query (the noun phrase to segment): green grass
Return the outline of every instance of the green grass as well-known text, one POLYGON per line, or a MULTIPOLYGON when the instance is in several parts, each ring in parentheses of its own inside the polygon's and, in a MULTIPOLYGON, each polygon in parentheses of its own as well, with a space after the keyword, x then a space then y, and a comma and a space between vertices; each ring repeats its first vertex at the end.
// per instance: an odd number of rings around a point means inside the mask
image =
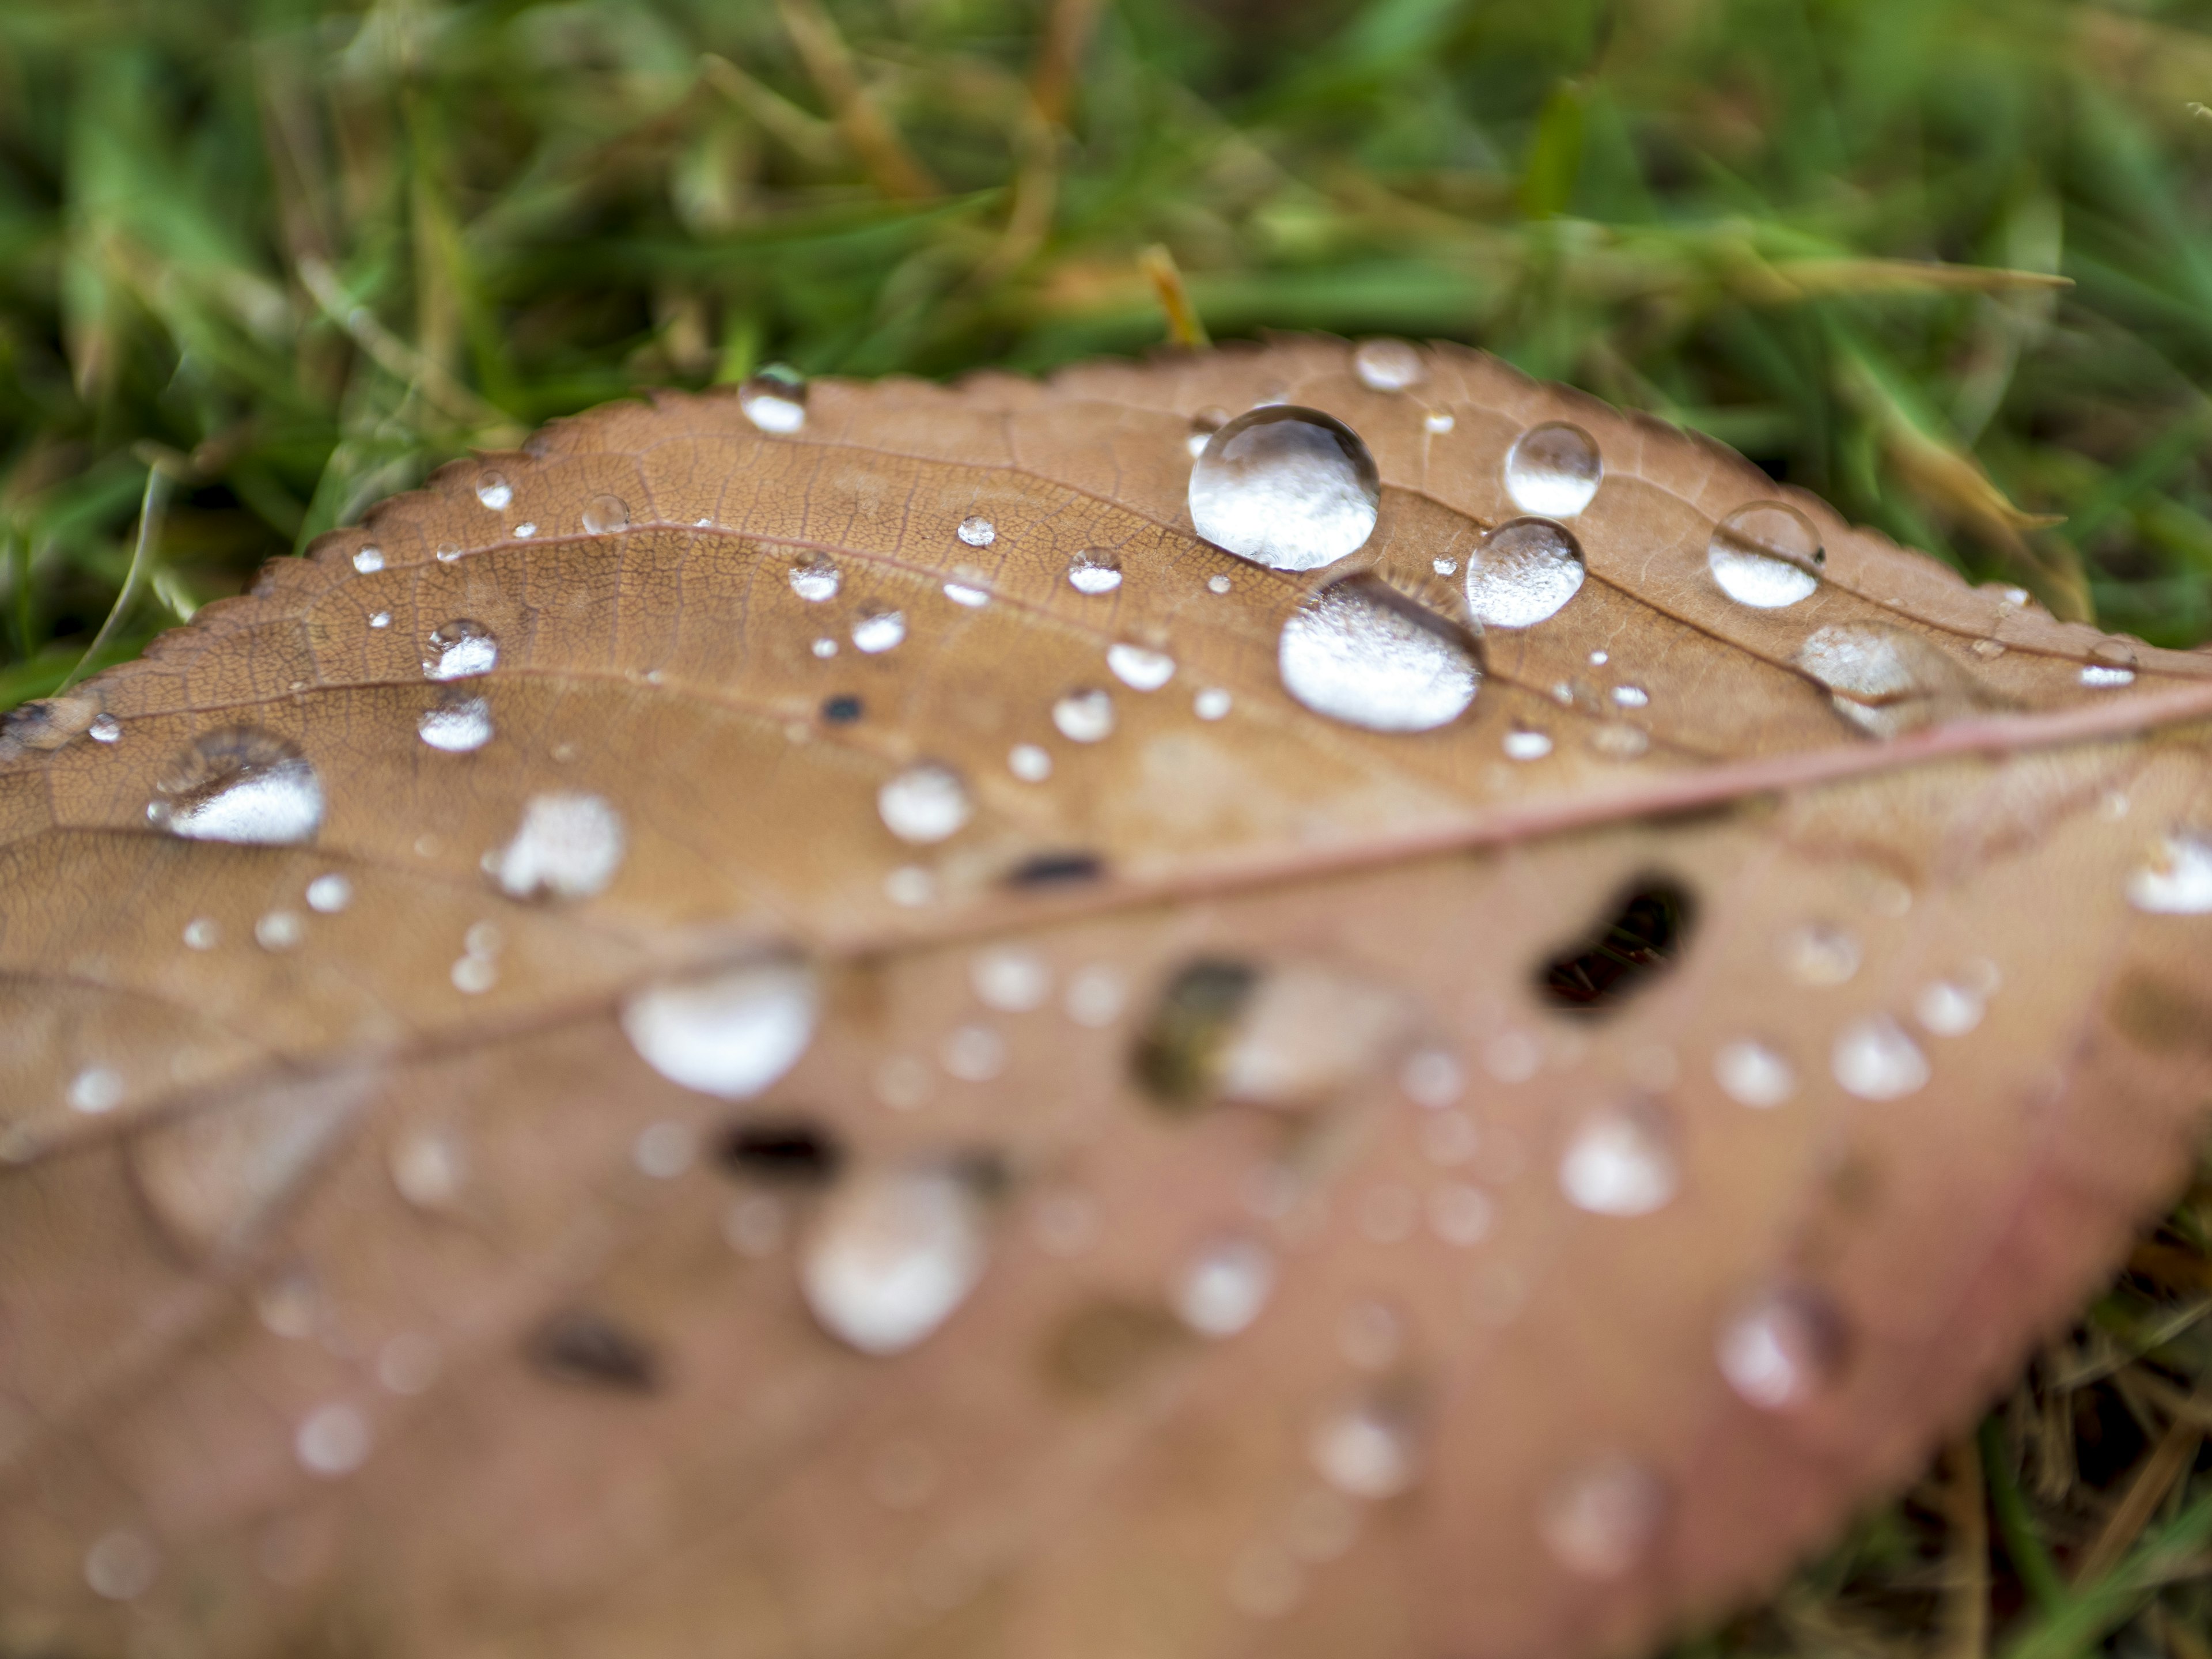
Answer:
MULTIPOLYGON (((952 374, 986 363, 1032 369, 1157 343, 1163 321, 1137 261, 1153 242, 1172 248, 1215 338, 1279 327, 1455 337, 1726 440, 1783 477, 1982 579, 2025 583, 2057 610, 2185 647, 2212 635, 2212 5, 2001 0, 832 0, 833 35, 813 0, 490 0, 340 5, 303 0, 0 0, 0 708, 118 657, 449 457, 645 385, 727 382, 771 360, 814 373, 952 374)), ((2207 1659, 2203 1578, 2206 1476, 2183 1480, 2114 1571, 2077 1587, 2066 1576, 2130 1468, 2154 1393, 2212 1376, 2205 1326, 2158 1337, 2156 1312, 2212 1293, 2200 1279, 2118 1287, 2081 1338, 2142 1352, 2094 1382, 2035 1374, 1987 1446, 1997 1524, 1984 1638, 2027 1659, 2114 1651, 2207 1659)), ((1954 1483, 1885 1511, 1772 1604, 1703 1644, 1710 1652, 1923 1651, 1967 1603, 1938 1581, 1971 1566, 1954 1483)), ((2205 1261, 2202 1197, 2173 1251, 2205 1261)))

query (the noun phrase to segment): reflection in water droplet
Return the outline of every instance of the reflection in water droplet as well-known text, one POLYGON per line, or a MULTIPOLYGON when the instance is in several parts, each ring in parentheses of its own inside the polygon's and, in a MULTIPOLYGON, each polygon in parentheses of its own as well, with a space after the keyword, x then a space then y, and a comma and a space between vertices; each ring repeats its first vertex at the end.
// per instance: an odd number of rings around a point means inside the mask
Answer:
POLYGON ((1471 612, 1486 626, 1506 629, 1526 628, 1552 617, 1572 599, 1583 582, 1585 569, 1581 551, 1574 538, 1559 526, 1539 519, 1511 521, 1492 532, 1468 557, 1466 579, 1467 600, 1471 612))
POLYGON ((1232 707, 1232 697, 1227 690, 1217 688, 1206 688, 1198 692, 1194 700, 1194 712, 1200 720, 1216 721, 1226 717, 1232 707))
POLYGON ((1308 1452, 1315 1468, 1328 1484, 1347 1497, 1369 1500, 1383 1500, 1410 1489, 1419 1474, 1419 1448, 1415 1427, 1404 1411, 1379 1400, 1361 1400, 1344 1406, 1317 1424, 1308 1441, 1308 1452))
POLYGON ((1284 625, 1279 644, 1279 667, 1285 687, 1302 704, 1325 715, 1374 731, 1403 732, 1427 731, 1449 723, 1466 710, 1475 696, 1482 674, 1473 641, 1462 631, 1370 577, 1356 576, 1331 585, 1309 598, 1284 625))
POLYGON ((2212 841, 2196 832, 2179 832, 2162 838, 2150 855, 2128 875, 2125 891, 2129 902, 2136 908, 2150 914, 2192 915, 2212 913, 2212 841))
POLYGON ((1399 392, 1422 382, 1426 377, 1425 363, 1418 349, 1405 341, 1393 338, 1373 338, 1362 343, 1354 352, 1354 368, 1358 379, 1369 388, 1382 392, 1399 392))
POLYGON ((954 769, 935 762, 916 763, 882 784, 877 800, 882 820, 896 836, 912 844, 929 844, 945 840, 969 823, 974 807, 963 781, 954 769))
POLYGON ((511 842, 484 855, 483 869, 510 897, 528 898, 542 895, 563 899, 582 899, 599 893, 612 881, 623 860, 626 839, 623 819, 611 804, 597 795, 556 792, 535 796, 527 802, 519 830, 511 842))
POLYGON ((1779 955, 1785 969, 1802 985, 1825 988, 1846 982, 1856 973, 1861 962, 1861 950, 1853 936, 1826 923, 1809 923, 1791 930, 1780 940, 1779 955))
POLYGON ((1851 1095, 1871 1101, 1888 1101, 1916 1092, 1928 1083, 1931 1073, 1924 1055, 1902 1027, 1887 1015, 1875 1015, 1845 1025, 1835 1041, 1831 1061, 1837 1081, 1851 1095))
POLYGON ((800 1285, 811 1311, 829 1333, 865 1353, 886 1356, 912 1348, 936 1330, 972 1292, 986 1262, 986 1240, 979 1202, 966 1182, 941 1169, 863 1171, 835 1190, 817 1218, 803 1250, 800 1285))
POLYGON ((1642 1103, 1594 1112, 1578 1126, 1562 1158, 1558 1176, 1562 1191, 1573 1205, 1593 1213, 1620 1217, 1643 1216, 1661 1209, 1675 1195, 1680 1181, 1672 1127, 1656 1103, 1642 1103))
POLYGON ((418 731, 422 742, 434 749, 450 753, 471 752, 486 745, 494 733, 488 701, 482 697, 457 698, 424 711, 418 720, 418 731))
POLYGON ((825 556, 817 554, 790 567, 788 578, 792 589, 802 599, 811 602, 827 601, 836 595, 842 585, 842 574, 834 562, 825 556))
POLYGON ((1522 512, 1547 518, 1563 519, 1579 515, 1593 498, 1602 478, 1602 464, 1595 445, 1587 434, 1571 424, 1559 422, 1541 424, 1525 431, 1510 449, 1504 470, 1507 495, 1522 512))
POLYGON ((620 497, 611 494, 601 494, 587 503, 581 514, 581 522, 586 532, 594 535, 605 535, 618 532, 628 528, 632 520, 628 503, 620 497))
POLYGON ((1508 731, 1503 741, 1504 751, 1509 759, 1523 762, 1542 759, 1552 752, 1554 744, 1549 735, 1540 731, 1516 726, 1508 731))
POLYGON ((621 1007, 621 1027, 641 1058, 664 1077, 684 1088, 732 1100, 753 1097, 783 1076, 810 1045, 818 1016, 818 997, 812 973, 799 962, 779 959, 751 963, 650 985, 630 996, 621 1007))
POLYGON ((1051 776, 1052 761, 1048 752, 1038 745, 1024 744, 1015 745, 1008 753, 1008 769, 1017 778, 1027 782, 1041 782, 1051 776))
POLYGON ((1761 1110, 1784 1104, 1795 1092, 1796 1083, 1794 1069, 1779 1052, 1762 1042, 1744 1038, 1726 1043, 1715 1053, 1713 1074, 1723 1091, 1739 1103, 1761 1110))
POLYGON ((1803 1286, 1766 1291, 1738 1310, 1722 1328, 1717 1345, 1717 1359, 1724 1377, 1742 1400, 1764 1411, 1785 1411, 1807 1403, 1833 1383, 1844 1356, 1842 1320, 1826 1297, 1803 1286))
POLYGON ((480 475, 475 491, 480 501, 486 508, 495 511, 502 511, 512 502, 513 489, 504 476, 495 471, 487 471, 480 475))
POLYGON ((1109 668, 1121 682, 1142 693, 1160 690, 1173 678, 1176 665, 1173 659, 1164 653, 1120 642, 1109 646, 1106 655, 1109 668))
POLYGON ((1654 1542, 1666 1508, 1665 1489, 1647 1469, 1625 1458, 1607 1456, 1566 1474, 1547 1494, 1539 1518, 1540 1534, 1556 1559, 1571 1571, 1592 1579, 1615 1579, 1633 1570, 1654 1542))
POLYGON ((1276 1274, 1273 1255, 1264 1245, 1246 1237, 1225 1237, 1207 1244, 1183 1267, 1170 1286, 1170 1300, 1180 1319, 1193 1330, 1207 1337, 1225 1338, 1243 1331, 1258 1317, 1273 1290, 1276 1274))
POLYGON ((1188 505, 1198 534, 1231 553, 1280 570, 1311 570, 1347 556, 1366 544, 1377 520, 1379 478, 1371 456, 1358 435, 1331 416, 1297 406, 1279 405, 1250 410, 1224 426, 1207 444, 1191 471, 1188 505))
POLYGON ((785 435, 800 430, 805 423, 807 389, 805 380, 796 372, 779 365, 769 365, 744 381, 738 390, 739 409, 759 431, 785 435))
POLYGON ((367 1460, 374 1441, 368 1420, 353 1406, 337 1402, 317 1408, 300 1424, 294 1440, 298 1462, 309 1473, 321 1478, 337 1478, 356 1471, 367 1460))
POLYGON ((86 1584, 102 1599, 115 1601, 130 1601, 149 1591, 159 1575, 161 1554, 151 1542, 136 1532, 120 1529, 104 1534, 87 1552, 82 1565, 86 1584))
POLYGON ((374 545, 365 545, 356 551, 352 557, 353 567, 361 574, 372 574, 385 568, 385 556, 380 548, 374 545))
POLYGON ((1708 566, 1717 583, 1731 599, 1754 609, 1777 609, 1796 604, 1816 592, 1825 555, 1812 524, 1797 509, 1778 502, 1757 502, 1735 510, 1716 527, 1708 544, 1708 566))
POLYGON ((425 678, 441 682, 491 672, 498 659, 497 639, 482 623, 466 618, 447 622, 428 636, 428 653, 422 660, 425 678))
POLYGON ((972 515, 959 522, 956 532, 960 541, 971 547, 981 548, 993 544, 996 539, 995 527, 989 520, 978 515, 972 515))
POLYGON ((854 647, 865 654, 881 654, 898 646, 906 637, 906 620, 899 611, 873 611, 855 622, 851 636, 854 647))
POLYGON ((98 1115, 112 1110, 123 1099, 125 1091, 122 1078, 113 1070, 102 1066, 90 1066, 78 1073, 72 1079, 66 1096, 72 1109, 85 1115, 98 1115))
POLYGON ((147 807, 147 819, 154 827, 181 837, 246 845, 296 845, 313 840, 325 810, 323 789, 313 766, 292 744, 258 729, 240 727, 204 735, 171 764, 155 787, 155 796, 147 807))
POLYGON ((1109 550, 1096 548, 1080 550, 1071 556, 1067 572, 1067 580, 1079 592, 1091 596, 1103 595, 1118 588, 1123 580, 1119 556, 1109 550))
POLYGON ((1938 981, 1923 987, 1915 999, 1914 1013, 1922 1027, 1935 1036, 1962 1036, 1978 1025, 1984 1013, 1984 1000, 1972 988, 1954 981, 1938 981))
POLYGON ((979 1000, 988 1006, 1006 1012, 1026 1012, 1040 1008, 1050 995, 1051 975, 1043 959, 1030 950, 1006 945, 980 952, 970 963, 970 982, 979 1000))
POLYGON ((1101 741, 1111 734, 1115 726, 1115 713, 1109 696, 1102 690, 1086 689, 1065 693, 1053 706, 1052 716, 1054 726, 1063 736, 1074 742, 1089 744, 1101 741))

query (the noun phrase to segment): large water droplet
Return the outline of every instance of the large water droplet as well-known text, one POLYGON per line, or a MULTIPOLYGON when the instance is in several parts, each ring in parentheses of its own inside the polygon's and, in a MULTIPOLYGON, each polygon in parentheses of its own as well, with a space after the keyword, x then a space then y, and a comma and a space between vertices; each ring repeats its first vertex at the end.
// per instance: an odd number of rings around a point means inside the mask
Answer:
POLYGON ((246 845, 295 845, 313 840, 323 817, 325 797, 312 763, 291 743, 256 728, 236 727, 198 738, 164 773, 146 810, 151 825, 180 837, 246 845))
POLYGON ((1577 516, 1589 505, 1601 482, 1602 465, 1595 443, 1580 428, 1566 422, 1540 424, 1522 433, 1510 450, 1504 466, 1504 483, 1508 495, 1522 512, 1546 518, 1562 519, 1577 516))
POLYGON ((365 545, 356 551, 352 556, 352 563, 357 571, 363 574, 372 574, 383 570, 386 563, 384 553, 379 546, 365 545))
POLYGON ((1418 349, 1404 340, 1386 337, 1366 340, 1355 349, 1354 370, 1361 382, 1370 389, 1384 392, 1399 392, 1422 382, 1426 377, 1425 365, 1418 349))
POLYGON ((1632 1571, 1644 1558, 1656 1538, 1666 1510, 1666 1491, 1656 1477, 1640 1465, 1623 1457, 1605 1457, 1565 1474, 1547 1492, 1539 1516, 1540 1535, 1556 1559, 1569 1571, 1590 1579, 1615 1579, 1632 1571))
POLYGON ((811 602, 826 601, 836 596, 842 584, 842 575, 837 566, 826 556, 817 554, 791 566, 788 574, 790 585, 800 599, 811 602))
POLYGON ((586 504, 581 514, 582 525, 586 532, 594 535, 606 535, 618 532, 628 528, 632 520, 629 504, 620 497, 611 494, 601 494, 586 504))
POLYGON ((620 815, 604 798, 587 793, 553 793, 530 798, 516 835, 507 845, 485 854, 483 869, 511 897, 527 898, 543 895, 562 899, 582 899, 599 893, 611 882, 621 866, 626 848, 625 830, 620 815))
POLYGON ((904 641, 908 627, 902 612, 894 610, 874 611, 862 617, 854 623, 851 636, 854 647, 865 654, 880 654, 894 648, 904 641))
POLYGON ((1079 592, 1090 596, 1098 596, 1112 592, 1121 585, 1122 573, 1118 555, 1106 549, 1086 549, 1071 556, 1066 579, 1079 592))
POLYGON ((784 435, 799 431, 805 425, 807 390, 805 380, 794 371, 779 365, 769 365, 744 380, 739 387, 738 399, 741 410, 758 430, 784 435))
POLYGON ((1927 1060, 1912 1039, 1896 1021, 1886 1015, 1875 1015, 1850 1023, 1838 1035, 1831 1061, 1836 1079, 1850 1094, 1870 1101, 1889 1101, 1914 1093, 1929 1083, 1930 1073, 1927 1060))
POLYGON ((1589 1212, 1620 1217, 1634 1217, 1656 1212, 1673 1199, 1680 1185, 1680 1173, 1672 1127, 1656 1104, 1641 1103, 1595 1112, 1578 1126, 1561 1159, 1558 1178, 1563 1193, 1575 1206, 1589 1212))
POLYGON ((807 1048, 818 1018, 818 1000, 814 977, 802 963, 769 959, 651 985, 629 997, 621 1008, 621 1025, 636 1052, 659 1074, 684 1087, 730 1100, 753 1097, 783 1076, 807 1048))
POLYGON ((1258 1317, 1273 1289, 1276 1273, 1274 1258, 1266 1246, 1246 1237, 1227 1237, 1208 1243, 1182 1267, 1170 1285, 1170 1300, 1178 1316, 1189 1328, 1210 1338, 1225 1338, 1243 1331, 1258 1317))
POLYGON ((898 838, 913 844, 929 844, 945 840, 963 827, 973 814, 972 802, 965 783, 957 772, 940 763, 925 762, 915 764, 884 782, 878 790, 878 803, 883 822, 898 838))
POLYGON ((1498 527, 1468 557, 1465 588, 1470 611, 1487 627, 1524 629, 1552 617, 1572 599, 1583 582, 1586 568, 1577 541, 1558 525, 1541 520, 1520 520, 1498 527))
POLYGON ((1125 684, 1140 692, 1151 692, 1164 687, 1173 677, 1176 665, 1173 658, 1164 653, 1118 641, 1109 646, 1105 655, 1110 672, 1125 684))
POLYGON ((1825 555, 1812 524, 1797 509, 1778 502, 1757 502, 1735 510, 1716 527, 1708 544, 1708 566, 1717 583, 1729 598, 1747 606, 1761 609, 1782 608, 1799 602, 1816 592, 1825 555))
POLYGON ((1725 1043, 1714 1055, 1714 1076, 1723 1091, 1741 1104, 1763 1110, 1783 1104, 1794 1094, 1797 1081, 1790 1062, 1772 1047, 1755 1040, 1743 1039, 1725 1043))
POLYGON ((1807 1403, 1833 1384, 1844 1357, 1845 1344, 1840 1316, 1826 1297, 1805 1287, 1787 1287, 1764 1291, 1735 1313, 1723 1326, 1717 1344, 1717 1359, 1724 1377, 1742 1400, 1765 1411, 1784 1411, 1807 1403))
POLYGON ((832 1334, 865 1353, 886 1356, 909 1349, 934 1332, 973 1291, 986 1262, 986 1238, 980 1204, 969 1184, 955 1173, 933 1168, 861 1172, 831 1194, 805 1243, 801 1266, 802 1292, 816 1319, 832 1334))
POLYGON ((1279 668, 1285 687, 1302 704, 1325 715, 1376 732, 1404 732, 1427 731, 1449 723, 1466 710, 1477 694, 1481 672, 1474 645, 1463 632, 1371 577, 1355 575, 1311 595, 1285 624, 1279 643, 1279 668))
POLYGON ((2197 915, 2212 913, 2212 841, 2195 832, 2178 832, 2162 838, 2148 857, 2128 875, 2125 891, 2129 902, 2135 908, 2154 915, 2197 915))
POLYGON ((481 503, 487 508, 495 511, 502 511, 512 502, 513 487, 503 475, 496 471, 485 471, 480 475, 475 489, 481 503))
POLYGON ((489 702, 485 698, 464 696, 452 699, 423 712, 417 724, 421 740, 432 748, 452 753, 471 752, 486 745, 494 733, 489 702))
POLYGON ((1368 1500, 1388 1499, 1412 1487, 1421 1472, 1419 1431, 1410 1413, 1395 1401, 1368 1397, 1346 1404, 1317 1423, 1308 1441, 1308 1453, 1316 1469, 1332 1486, 1346 1496, 1368 1500))
POLYGON ((1066 693, 1053 704, 1052 717, 1056 729, 1071 741, 1087 744, 1102 741, 1111 734, 1115 726, 1115 712, 1110 696, 1100 689, 1084 689, 1066 693))
POLYGON ((1379 483, 1376 465, 1364 442, 1347 426, 1321 412, 1288 404, 1252 410, 1224 425, 1209 441, 1191 471, 1188 507, 1199 535, 1232 554, 1282 570, 1307 570, 1327 565, 1359 549, 1371 535, 1378 515, 1379 483))
POLYGON ((430 635, 422 669, 427 679, 443 681, 489 673, 498 661, 497 639, 481 623, 464 618, 446 623, 430 635))

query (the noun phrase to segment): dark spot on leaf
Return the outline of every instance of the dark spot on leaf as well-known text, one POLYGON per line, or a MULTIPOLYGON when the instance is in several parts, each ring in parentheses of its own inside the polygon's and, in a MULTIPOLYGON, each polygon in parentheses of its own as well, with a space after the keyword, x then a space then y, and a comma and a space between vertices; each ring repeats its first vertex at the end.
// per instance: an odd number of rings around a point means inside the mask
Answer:
POLYGON ((572 1309, 550 1316, 529 1339, 526 1350, 530 1362, 545 1375, 561 1381, 634 1393, 651 1393, 659 1385, 659 1367, 651 1347, 642 1340, 599 1314, 572 1309))
POLYGON ((734 1172, 761 1179, 798 1183, 824 1183, 836 1176, 845 1160, 845 1148, 834 1134, 810 1121, 789 1119, 763 1119, 739 1123, 728 1131, 718 1149, 722 1161, 734 1172))
POLYGON ((1006 878, 1006 884, 1018 888, 1036 888, 1093 881, 1101 878, 1104 871, 1103 860, 1096 854, 1080 852, 1056 852, 1035 854, 1015 867, 1006 878))
POLYGON ((1189 1332, 1163 1307, 1103 1298, 1077 1308, 1050 1337, 1044 1357, 1045 1380, 1061 1392, 1090 1401, 1108 1397, 1133 1382, 1149 1367, 1190 1342, 1189 1332))
POLYGON ((2212 1048, 2212 1007, 2169 981, 2138 966, 2125 971, 2112 994, 2108 1006, 2112 1024, 2129 1040, 2154 1053, 2170 1053, 2179 1049, 2212 1048))
POLYGON ((1169 981, 1135 1045, 1132 1065, 1138 1082, 1158 1100, 1172 1106, 1187 1107, 1203 1098, 1211 1089, 1216 1061, 1230 1030, 1248 1000, 1260 975, 1250 964, 1230 959, 1202 957, 1186 965, 1169 981))
POLYGON ((830 697, 822 704, 822 715, 825 721, 834 724, 848 724, 860 720, 863 713, 863 703, 858 696, 847 695, 830 697))
POLYGON ((1632 884, 1587 938, 1540 969, 1535 979, 1539 996, 1552 1006, 1565 1012, 1595 1014, 1611 1011, 1643 989, 1674 962, 1686 945, 1695 921, 1696 902, 1687 889, 1669 877, 1645 875, 1632 884))

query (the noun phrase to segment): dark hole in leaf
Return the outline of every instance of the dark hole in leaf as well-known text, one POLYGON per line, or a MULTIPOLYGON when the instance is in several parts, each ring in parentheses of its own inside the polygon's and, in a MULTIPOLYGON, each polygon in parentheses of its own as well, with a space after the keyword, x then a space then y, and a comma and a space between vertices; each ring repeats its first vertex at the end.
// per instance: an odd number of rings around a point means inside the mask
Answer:
POLYGON ((847 695, 830 697, 822 705, 823 718, 831 724, 846 724, 858 721, 863 714, 863 703, 858 696, 847 695))
POLYGON ((1645 876, 1632 884, 1583 942, 1573 946, 1540 969, 1536 975, 1538 994, 1557 1010, 1571 1013, 1602 1013, 1621 1005, 1671 965, 1686 946, 1695 921, 1696 900, 1685 886, 1668 876, 1645 876))
POLYGON ((1132 1064, 1139 1084, 1161 1102, 1178 1107, 1193 1104, 1209 1092, 1217 1057, 1229 1030, 1258 980, 1258 971, 1249 963, 1230 959, 1200 958, 1184 966, 1168 983, 1135 1046, 1132 1064))
POLYGON ((1056 852, 1035 854, 1014 868, 1005 879, 1009 886, 1029 888, 1091 881, 1101 878, 1104 871, 1103 860, 1096 854, 1080 852, 1056 852))
POLYGON ((759 1178, 788 1182, 822 1183, 835 1178, 844 1164, 845 1148, 835 1135, 807 1121, 797 1120, 765 1120, 740 1123, 728 1131, 719 1149, 722 1160, 732 1171, 759 1178))
POLYGON ((648 1393, 659 1387, 659 1365, 648 1344, 599 1314, 572 1309, 550 1316, 530 1338, 526 1351, 531 1362, 545 1375, 561 1381, 635 1393, 648 1393))

